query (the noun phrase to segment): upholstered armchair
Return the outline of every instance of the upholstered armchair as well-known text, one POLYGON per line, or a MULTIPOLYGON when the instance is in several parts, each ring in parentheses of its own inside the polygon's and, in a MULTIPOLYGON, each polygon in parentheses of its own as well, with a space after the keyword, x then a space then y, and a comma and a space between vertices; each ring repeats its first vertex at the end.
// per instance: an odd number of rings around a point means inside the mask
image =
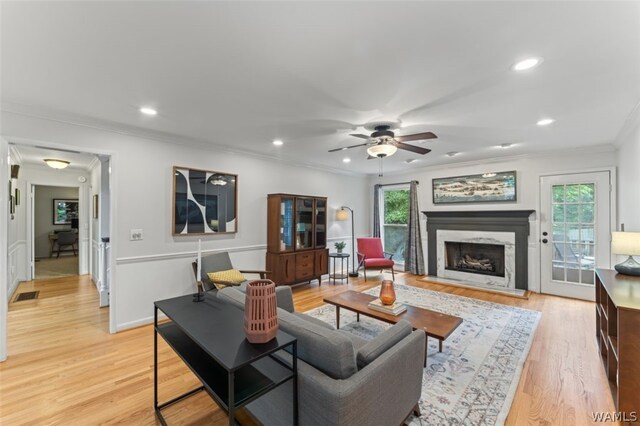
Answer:
POLYGON ((362 266, 364 273, 365 281, 367 280, 366 269, 377 269, 379 270, 390 269, 392 274, 392 278, 395 279, 394 269, 393 271, 394 262, 392 258, 394 254, 383 251, 382 243, 380 238, 358 238, 357 243, 358 271, 362 266))

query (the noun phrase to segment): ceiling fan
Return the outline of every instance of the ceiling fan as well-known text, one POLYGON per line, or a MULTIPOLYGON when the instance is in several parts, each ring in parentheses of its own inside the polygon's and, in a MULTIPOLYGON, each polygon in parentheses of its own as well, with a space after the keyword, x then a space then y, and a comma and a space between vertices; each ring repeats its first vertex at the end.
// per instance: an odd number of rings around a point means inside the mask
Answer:
POLYGON ((369 140, 365 143, 359 144, 346 147, 329 150, 329 152, 335 152, 363 146, 368 146, 367 151, 369 155, 368 159, 379 158, 379 172, 378 176, 382 176, 382 159, 395 154, 398 149, 401 149, 424 155, 432 150, 425 148, 403 143, 409 141, 433 139, 438 138, 433 132, 426 132, 402 136, 396 136, 391 129, 392 126, 388 124, 379 124, 374 127, 374 132, 369 136, 361 134, 351 134, 351 136, 369 140))
POLYGON ((362 134, 350 134, 352 136, 364 139, 368 139, 368 142, 351 146, 329 150, 330 153, 363 146, 368 146, 367 151, 369 155, 369 159, 387 157, 393 155, 398 149, 402 149, 423 155, 428 153, 432 150, 425 148, 403 143, 409 141, 433 139, 438 138, 433 132, 425 132, 416 134, 401 136, 396 136, 392 130, 390 125, 385 124, 383 125, 378 125, 374 127, 374 132, 369 136, 362 134))

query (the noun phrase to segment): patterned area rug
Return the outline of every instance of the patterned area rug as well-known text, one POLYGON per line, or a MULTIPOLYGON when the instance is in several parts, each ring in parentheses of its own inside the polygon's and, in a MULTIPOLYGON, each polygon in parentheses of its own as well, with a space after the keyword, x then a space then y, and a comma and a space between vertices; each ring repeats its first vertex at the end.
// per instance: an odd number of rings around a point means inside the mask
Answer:
MULTIPOLYGON (((442 353, 437 352, 437 340, 429 339, 427 366, 424 370, 422 394, 420 402, 421 417, 412 419, 411 425, 502 425, 506 419, 540 316, 540 312, 397 284, 395 290, 399 302, 421 307, 461 317, 465 320, 444 343, 442 353)), ((358 323, 354 313, 341 309, 341 328, 366 339, 371 339, 390 326, 380 321, 362 316, 358 323)), ((306 313, 335 325, 335 306, 325 305, 306 313)), ((377 296, 378 287, 365 292, 377 296)))

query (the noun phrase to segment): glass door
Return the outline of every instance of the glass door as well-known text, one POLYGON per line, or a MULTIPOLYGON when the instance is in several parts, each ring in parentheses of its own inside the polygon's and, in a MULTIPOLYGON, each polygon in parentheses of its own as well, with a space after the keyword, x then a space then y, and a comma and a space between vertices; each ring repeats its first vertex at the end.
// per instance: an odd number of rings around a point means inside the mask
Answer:
POLYGON ((541 178, 541 292, 594 301, 595 267, 610 267, 610 227, 609 172, 595 172, 590 173, 550 176, 541 178))
POLYGON ((293 242, 294 242, 294 198, 288 198, 282 197, 280 205, 280 251, 292 251, 294 248, 293 242))
POLYGON ((314 201, 312 198, 297 197, 296 200, 296 228, 295 239, 296 249, 311 249, 314 245, 313 237, 314 201))
POLYGON ((316 203, 315 230, 315 248, 324 248, 326 245, 326 223, 327 219, 326 212, 326 199, 316 199, 316 203))

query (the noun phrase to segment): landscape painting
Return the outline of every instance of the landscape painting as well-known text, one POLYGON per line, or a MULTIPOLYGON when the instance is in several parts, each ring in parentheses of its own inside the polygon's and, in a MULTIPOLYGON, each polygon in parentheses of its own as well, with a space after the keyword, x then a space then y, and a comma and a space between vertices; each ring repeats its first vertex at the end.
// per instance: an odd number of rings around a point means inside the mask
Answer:
POLYGON ((506 172, 495 172, 473 175, 433 179, 433 204, 464 203, 491 202, 511 202, 516 201, 516 171, 508 171, 506 172))

